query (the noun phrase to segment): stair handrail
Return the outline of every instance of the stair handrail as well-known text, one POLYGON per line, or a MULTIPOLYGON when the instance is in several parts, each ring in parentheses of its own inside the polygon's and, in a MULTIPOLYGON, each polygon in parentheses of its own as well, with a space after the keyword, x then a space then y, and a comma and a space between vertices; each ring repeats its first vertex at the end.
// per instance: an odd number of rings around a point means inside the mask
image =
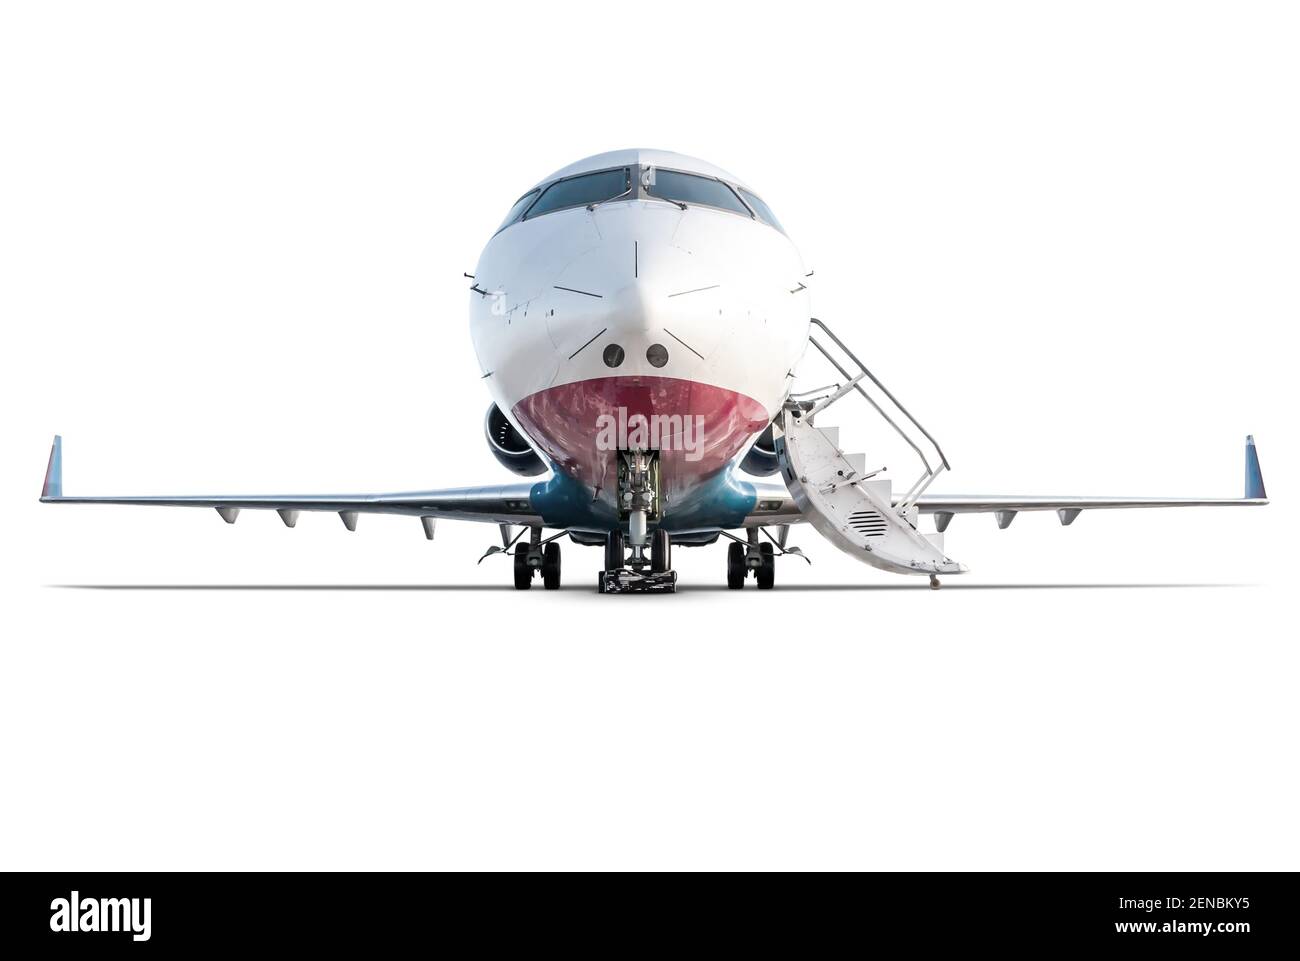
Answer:
POLYGON ((906 512, 943 470, 952 470, 938 441, 826 324, 817 318, 810 318, 810 322, 822 330, 847 358, 858 367, 860 373, 852 376, 844 367, 815 337, 809 336, 809 341, 847 381, 830 399, 816 405, 816 411, 820 411, 852 390, 856 390, 915 452, 924 466, 924 472, 898 502, 895 508, 901 513, 906 512), (932 445, 941 465, 937 468, 933 467, 920 446, 876 401, 860 384, 864 376, 872 382, 924 437, 932 445))

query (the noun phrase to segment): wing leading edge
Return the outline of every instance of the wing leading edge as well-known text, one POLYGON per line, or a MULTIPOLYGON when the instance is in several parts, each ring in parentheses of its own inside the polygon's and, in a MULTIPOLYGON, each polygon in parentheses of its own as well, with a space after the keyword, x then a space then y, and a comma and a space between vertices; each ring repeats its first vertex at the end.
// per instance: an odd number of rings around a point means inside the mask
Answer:
POLYGON ((441 518, 502 524, 541 524, 542 520, 533 509, 530 499, 532 483, 523 483, 414 492, 328 495, 116 496, 64 496, 62 480, 62 439, 55 435, 40 500, 44 503, 198 507, 215 508, 227 523, 234 523, 241 508, 276 510, 286 526, 294 526, 299 511, 337 512, 349 530, 355 529, 357 514, 378 513, 418 516, 425 520, 426 535, 432 538, 433 520, 441 518))
POLYGON ((917 506, 922 513, 934 513, 936 529, 944 531, 954 515, 961 513, 996 513, 999 527, 1007 528, 1018 512, 1056 510, 1063 525, 1071 524, 1082 510, 1230 506, 1260 506, 1268 503, 1253 435, 1247 436, 1245 452, 1245 489, 1242 498, 1097 497, 1004 496, 958 495, 925 495, 918 499, 917 506))

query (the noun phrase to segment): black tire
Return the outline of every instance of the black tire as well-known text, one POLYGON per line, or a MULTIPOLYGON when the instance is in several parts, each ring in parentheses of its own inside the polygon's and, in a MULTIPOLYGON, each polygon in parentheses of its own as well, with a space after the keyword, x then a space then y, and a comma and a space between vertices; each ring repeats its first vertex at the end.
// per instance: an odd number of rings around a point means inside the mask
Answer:
POLYGON ((760 590, 770 590, 774 587, 775 561, 774 544, 764 542, 760 546, 761 559, 762 563, 755 571, 757 586, 760 590))
POLYGON ((560 544, 552 542, 545 545, 541 572, 545 590, 556 590, 560 588, 561 580, 561 555, 560 544))
POLYGON ((651 538, 651 572, 656 573, 666 572, 672 569, 671 560, 671 539, 669 533, 661 529, 656 529, 651 538))
POLYGON ((517 590, 528 590, 531 586, 533 570, 527 563, 527 553, 528 549, 526 545, 516 546, 516 552, 513 557, 514 585, 517 590))
POLYGON ((736 542, 731 542, 728 547, 727 566, 727 585, 729 589, 736 590, 743 588, 746 575, 745 554, 745 546, 736 542))
POLYGON ((616 570, 624 567, 625 555, 624 536, 621 529, 607 533, 605 553, 605 570, 616 570))

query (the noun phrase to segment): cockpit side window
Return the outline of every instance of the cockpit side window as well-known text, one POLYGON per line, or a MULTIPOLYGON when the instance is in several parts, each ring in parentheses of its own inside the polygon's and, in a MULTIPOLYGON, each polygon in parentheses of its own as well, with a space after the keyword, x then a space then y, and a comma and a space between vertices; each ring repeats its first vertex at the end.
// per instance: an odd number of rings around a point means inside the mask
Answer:
POLYGON ((540 191, 536 188, 526 193, 516 201, 499 227, 498 232, 508 226, 520 220, 529 206, 537 197, 540 191))
POLYGON ((783 229, 768 205, 758 196, 743 188, 737 188, 744 200, 753 211, 759 220, 784 233, 783 229))
POLYGON ((692 205, 697 204, 714 207, 734 212, 746 217, 753 216, 740 200, 730 186, 721 181, 706 177, 655 168, 652 177, 646 185, 646 190, 649 195, 692 205))
POLYGON ((523 217, 527 220, 543 214, 562 209, 604 202, 630 192, 631 186, 630 168, 623 167, 614 169, 576 176, 555 182, 544 189, 541 195, 523 217))

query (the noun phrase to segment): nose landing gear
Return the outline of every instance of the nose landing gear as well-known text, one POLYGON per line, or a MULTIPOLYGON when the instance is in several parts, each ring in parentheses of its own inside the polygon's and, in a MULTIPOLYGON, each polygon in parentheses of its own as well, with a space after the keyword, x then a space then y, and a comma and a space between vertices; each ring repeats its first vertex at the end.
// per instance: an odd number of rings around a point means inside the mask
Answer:
POLYGON ((651 572, 656 573, 663 573, 671 570, 671 538, 667 531, 658 528, 651 537, 651 572))
POLYGON ((649 592, 670 593, 675 591, 676 572, 671 569, 671 538, 668 532, 656 529, 650 537, 650 549, 648 559, 643 550, 627 551, 622 531, 614 531, 607 536, 605 562, 606 566, 598 578, 598 593, 620 593, 649 592))
POLYGON ((621 518, 626 518, 628 527, 626 539, 621 529, 607 534, 604 570, 598 576, 599 593, 675 592, 676 573, 671 569, 671 539, 668 531, 658 528, 649 534, 648 525, 660 516, 657 452, 631 450, 620 453, 618 499, 621 518), (649 556, 646 551, 648 540, 649 556))

